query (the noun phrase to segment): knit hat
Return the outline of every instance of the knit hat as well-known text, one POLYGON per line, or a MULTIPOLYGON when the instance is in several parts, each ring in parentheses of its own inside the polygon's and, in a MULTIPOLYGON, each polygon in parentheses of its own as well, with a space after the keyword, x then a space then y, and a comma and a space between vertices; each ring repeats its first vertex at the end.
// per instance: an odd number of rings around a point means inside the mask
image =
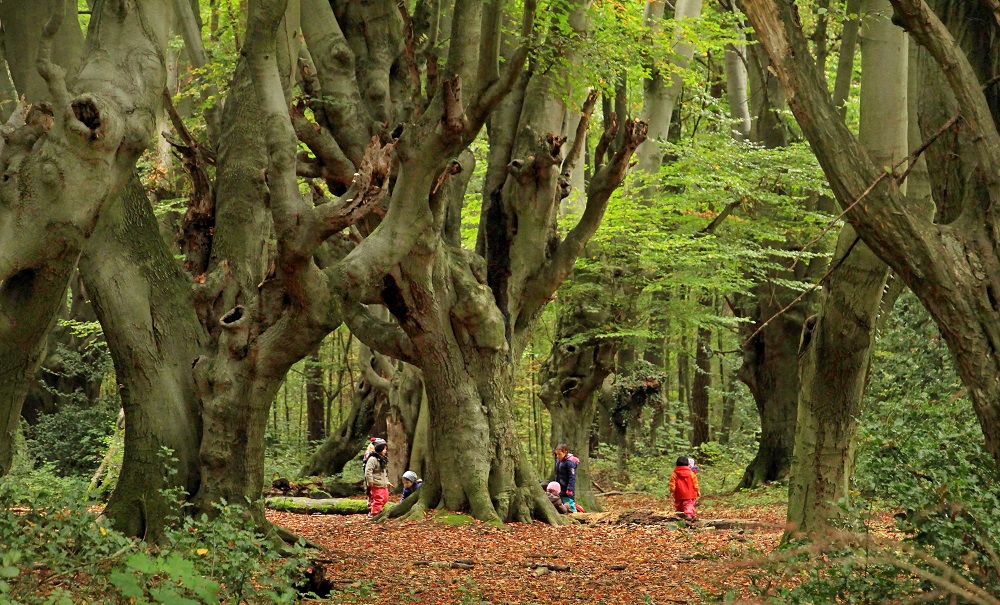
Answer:
POLYGON ((416 473, 412 471, 407 471, 403 473, 402 478, 415 483, 417 481, 418 477, 416 473))
POLYGON ((385 439, 379 438, 372 438, 372 441, 371 441, 374 446, 378 446, 380 444, 385 444, 387 443, 385 439))
POLYGON ((556 494, 559 494, 561 490, 561 485, 555 481, 551 481, 546 487, 546 491, 556 494))

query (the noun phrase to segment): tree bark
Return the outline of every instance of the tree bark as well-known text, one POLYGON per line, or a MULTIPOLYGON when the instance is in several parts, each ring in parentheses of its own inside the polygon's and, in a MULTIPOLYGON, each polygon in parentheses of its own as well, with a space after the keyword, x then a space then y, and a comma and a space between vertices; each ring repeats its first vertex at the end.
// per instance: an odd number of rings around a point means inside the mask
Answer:
MULTIPOLYGON (((676 101, 679 96, 683 86, 682 76, 675 72, 670 75, 668 84, 666 75, 661 72, 660 68, 654 65, 650 70, 651 78, 644 82, 645 91, 642 118, 650 126, 647 139, 636 152, 637 169, 651 175, 658 174, 661 165, 663 154, 660 146, 668 140, 671 118, 676 101)), ((694 45, 682 39, 678 30, 672 52, 676 67, 683 70, 687 68, 694 54, 694 45)), ((673 20, 697 19, 702 13, 702 0, 676 0, 673 20)), ((646 7, 646 22, 656 28, 663 17, 665 1, 660 0, 648 0, 646 7)))
POLYGON ((103 361, 96 347, 100 339, 98 335, 78 336, 72 326, 62 326, 59 321, 92 322, 97 320, 79 275, 74 273, 69 280, 69 300, 58 313, 55 326, 48 333, 44 356, 24 400, 21 415, 24 421, 33 424, 44 414, 53 414, 67 403, 87 406, 97 401, 103 379, 103 361))
POLYGON ((0 472, 8 469, 13 435, 27 386, 36 366, 44 338, 66 293, 67 283, 83 245, 95 227, 103 210, 122 188, 152 133, 165 76, 164 50, 170 11, 165 0, 108 9, 103 3, 92 16, 91 45, 72 87, 80 93, 73 98, 66 86, 66 73, 51 57, 65 11, 56 11, 45 27, 34 64, 46 82, 54 116, 35 111, 24 126, 16 130, 5 140, 6 178, 0 189, 3 213, 0 219, 0 324, 0 427, 0 472))
POLYGON ((325 401, 323 385, 324 375, 321 355, 318 349, 308 360, 305 367, 306 390, 307 440, 313 442, 323 440, 325 436, 325 401))
POLYGON ((206 337, 193 310, 190 284, 160 237, 150 203, 136 175, 106 213, 80 259, 80 269, 111 352, 125 416, 125 445, 121 475, 105 511, 116 527, 127 534, 155 541, 161 537, 168 517, 178 513, 178 502, 162 492, 167 488, 182 488, 187 495, 197 492, 200 479, 198 452, 201 426, 198 397, 190 366, 202 351, 206 337))
POLYGON ((611 320, 601 306, 586 297, 570 297, 561 310, 556 338, 549 356, 540 369, 538 381, 540 386, 539 397, 548 410, 552 421, 550 436, 552 446, 564 442, 580 460, 576 483, 576 497, 587 510, 599 510, 590 480, 589 462, 590 434, 597 408, 597 392, 614 367, 614 361, 618 343, 616 339, 591 337, 583 342, 577 342, 582 335, 591 334, 611 320))
MULTIPOLYGON (((31 0, 6 0, 0 4, 0 20, 3 24, 2 42, 3 53, 7 60, 14 86, 19 96, 24 96, 28 103, 51 101, 48 85, 36 67, 35 60, 42 30, 52 13, 54 2, 31 0)), ((71 85, 79 69, 82 56, 84 37, 79 25, 76 0, 62 0, 65 4, 65 16, 52 41, 52 53, 54 62, 66 70, 66 82, 71 85)))
POLYGON ((711 358, 710 353, 712 332, 706 328, 699 328, 696 345, 695 372, 691 396, 692 447, 697 448, 710 440, 709 421, 709 389, 711 385, 711 358))
POLYGON ((991 302, 1000 271, 994 267, 997 254, 993 241, 995 200, 1000 200, 1000 184, 993 176, 1000 165, 1000 139, 978 76, 961 48, 933 12, 923 2, 892 0, 894 9, 915 39, 927 48, 943 70, 958 103, 963 127, 956 136, 966 141, 977 140, 959 160, 978 189, 978 195, 969 196, 958 219, 951 225, 936 225, 911 211, 895 180, 874 164, 840 120, 821 85, 815 67, 804 63, 802 35, 792 7, 767 0, 744 0, 743 6, 770 57, 784 88, 795 95, 789 98, 792 110, 814 149, 848 220, 872 250, 893 268, 932 314, 957 362, 959 372, 970 393, 991 456, 1000 463, 1000 387, 995 380, 1000 364, 995 343, 1000 341, 996 331, 998 313, 991 302), (868 202, 853 204, 863 196, 868 202))
MULTIPOLYGON (((888 276, 888 267, 868 249, 849 225, 842 228, 828 284, 800 362, 800 389, 795 456, 789 494, 788 522, 801 532, 816 533, 838 514, 837 502, 848 497, 848 486, 853 473, 855 440, 880 307, 888 276)), ((862 78, 860 139, 873 161, 889 168, 907 155, 907 67, 908 47, 905 33, 891 23, 892 7, 887 0, 863 0, 862 5, 862 78)))

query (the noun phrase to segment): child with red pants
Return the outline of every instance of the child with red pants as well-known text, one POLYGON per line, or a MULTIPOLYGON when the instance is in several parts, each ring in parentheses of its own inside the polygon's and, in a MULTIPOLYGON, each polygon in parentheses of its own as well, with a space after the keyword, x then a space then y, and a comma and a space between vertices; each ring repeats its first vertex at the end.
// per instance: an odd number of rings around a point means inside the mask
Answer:
POLYGON ((688 458, 682 457, 676 461, 676 466, 669 480, 669 489, 674 498, 675 510, 684 513, 688 520, 694 521, 696 515, 695 508, 696 499, 701 495, 697 477, 689 465, 688 458))
POLYGON ((365 480, 370 492, 368 518, 378 515, 388 501, 389 490, 394 485, 388 481, 387 462, 387 444, 383 441, 375 443, 374 451, 365 464, 365 480))

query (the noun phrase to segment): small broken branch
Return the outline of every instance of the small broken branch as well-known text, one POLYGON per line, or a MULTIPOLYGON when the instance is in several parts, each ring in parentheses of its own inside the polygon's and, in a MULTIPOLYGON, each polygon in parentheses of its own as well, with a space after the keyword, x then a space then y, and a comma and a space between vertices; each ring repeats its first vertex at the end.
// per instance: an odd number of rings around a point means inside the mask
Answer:
POLYGON ((356 223, 372 211, 387 194, 390 174, 393 162, 394 143, 381 146, 377 137, 372 137, 358 172, 354 176, 352 185, 339 199, 339 203, 326 203, 316 207, 313 214, 314 224, 303 231, 305 241, 300 242, 301 250, 309 255, 321 244, 333 235, 356 223))
POLYGON ((586 140, 586 136, 599 93, 596 89, 592 89, 585 100, 581 109, 581 115, 579 123, 575 133, 573 142, 569 152, 566 156, 562 166, 562 173, 564 177, 568 179, 583 150, 586 140))

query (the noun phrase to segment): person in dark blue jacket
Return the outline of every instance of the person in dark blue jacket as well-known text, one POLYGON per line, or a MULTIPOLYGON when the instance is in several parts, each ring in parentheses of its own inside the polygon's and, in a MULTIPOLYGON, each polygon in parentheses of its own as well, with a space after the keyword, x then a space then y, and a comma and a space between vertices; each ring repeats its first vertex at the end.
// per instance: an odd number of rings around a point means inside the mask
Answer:
POLYGON ((419 489, 422 484, 422 481, 415 472, 408 470, 402 476, 402 484, 403 486, 401 502, 408 496, 419 489))
POLYGON ((576 472, 579 460, 569 452, 567 444, 561 443, 554 449, 555 459, 555 480, 559 483, 561 488, 560 497, 561 501, 567 505, 571 511, 576 510, 574 495, 576 476, 576 472))

